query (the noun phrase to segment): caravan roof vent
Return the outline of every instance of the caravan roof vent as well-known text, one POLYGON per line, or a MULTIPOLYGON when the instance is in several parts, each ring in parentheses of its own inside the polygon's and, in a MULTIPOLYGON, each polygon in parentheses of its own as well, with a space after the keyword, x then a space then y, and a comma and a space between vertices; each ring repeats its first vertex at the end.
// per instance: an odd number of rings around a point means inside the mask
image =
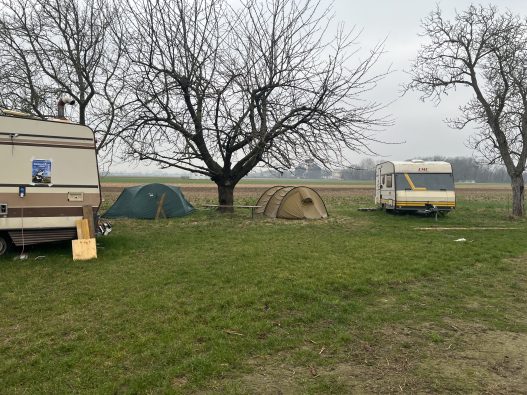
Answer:
POLYGON ((412 159, 411 162, 414 163, 424 163, 424 161, 420 159, 412 159))

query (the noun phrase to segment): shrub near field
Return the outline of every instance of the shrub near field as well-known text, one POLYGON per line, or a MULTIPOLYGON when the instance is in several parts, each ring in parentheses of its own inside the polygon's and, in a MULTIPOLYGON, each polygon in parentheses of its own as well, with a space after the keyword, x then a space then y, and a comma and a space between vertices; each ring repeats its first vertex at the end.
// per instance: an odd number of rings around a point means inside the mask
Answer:
MULTIPOLYGON (((32 248, 29 261, 13 261, 14 254, 3 258, 0 264, 0 386, 6 393, 75 392, 273 393, 466 392, 521 393, 527 386, 527 294, 527 247, 525 239, 526 221, 507 219, 507 192, 459 192, 457 211, 439 219, 356 211, 359 206, 371 206, 371 191, 346 194, 321 191, 331 216, 325 221, 251 220, 246 210, 227 216, 201 209, 186 218, 156 221, 115 220, 113 234, 99 240, 99 260, 91 262, 72 262, 68 243, 32 248), (466 228, 455 230, 420 230, 425 227, 466 228)), ((194 203, 207 201, 215 195, 186 196, 194 203)), ((240 195, 239 202, 254 202, 257 196, 240 195)))

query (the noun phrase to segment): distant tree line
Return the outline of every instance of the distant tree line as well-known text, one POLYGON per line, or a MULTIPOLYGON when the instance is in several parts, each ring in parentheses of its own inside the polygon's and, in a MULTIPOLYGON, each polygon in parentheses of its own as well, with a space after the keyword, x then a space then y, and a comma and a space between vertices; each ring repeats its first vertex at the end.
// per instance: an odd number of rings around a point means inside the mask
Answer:
MULTIPOLYGON (((347 180, 362 180, 360 181, 374 180, 375 176, 375 166, 385 160, 375 160, 372 158, 365 158, 348 167, 331 171, 316 164, 314 160, 307 160, 302 164, 289 171, 281 173, 271 170, 251 174, 251 176, 266 178, 286 178, 309 179, 318 179, 329 178, 347 180)), ((452 164, 454 175, 456 182, 498 183, 510 183, 510 178, 504 165, 489 165, 478 161, 471 157, 458 157, 432 156, 417 158, 426 161, 445 161, 452 164)))
POLYGON ((344 180, 373 180, 375 177, 375 165, 381 161, 376 162, 371 158, 367 158, 362 160, 358 163, 344 169, 340 170, 340 178, 344 180))
POLYGON ((423 160, 446 161, 452 164, 454 175, 456 182, 465 181, 474 181, 480 183, 487 183, 491 182, 500 183, 510 183, 510 178, 505 167, 500 165, 490 165, 479 162, 473 158, 469 157, 457 157, 449 158, 438 156, 433 156, 435 157, 422 158, 423 160))
MULTIPOLYGON (((502 183, 506 183, 510 182, 510 178, 505 167, 498 165, 490 165, 478 162, 476 159, 469 157, 454 157, 435 156, 431 157, 423 157, 418 159, 429 161, 446 161, 452 164, 454 175, 456 181, 472 181, 480 183, 491 182, 502 183)), ((366 158, 354 165, 340 171, 340 178, 346 180, 373 180, 375 176, 375 168, 376 164, 382 161, 375 162, 372 158, 366 158)))

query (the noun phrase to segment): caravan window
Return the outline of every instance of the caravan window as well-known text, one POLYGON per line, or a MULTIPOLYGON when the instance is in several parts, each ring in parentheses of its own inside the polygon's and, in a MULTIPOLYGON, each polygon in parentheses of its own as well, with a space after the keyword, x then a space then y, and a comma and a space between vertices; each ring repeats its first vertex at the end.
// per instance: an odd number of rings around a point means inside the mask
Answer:
POLYGON ((386 178, 386 187, 388 188, 392 188, 392 175, 387 175, 386 178))
MULTIPOLYGON (((407 173, 415 188, 426 188, 426 190, 454 190, 454 181, 453 174, 443 173, 439 174, 429 173, 407 173)), ((396 174, 396 184, 397 190, 411 190, 412 188, 405 175, 406 174, 396 174)))

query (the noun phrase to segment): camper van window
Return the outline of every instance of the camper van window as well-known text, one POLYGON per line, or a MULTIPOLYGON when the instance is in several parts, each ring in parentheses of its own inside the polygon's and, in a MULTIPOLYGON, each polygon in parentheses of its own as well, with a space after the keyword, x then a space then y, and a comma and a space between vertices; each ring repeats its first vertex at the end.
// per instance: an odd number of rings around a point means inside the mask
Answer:
MULTIPOLYGON (((454 179, 452 174, 445 173, 439 174, 435 174, 427 173, 429 174, 417 173, 407 173, 413 183, 415 188, 425 188, 428 190, 454 190, 454 179)), ((412 188, 405 176, 405 174, 396 174, 396 186, 397 190, 411 190, 412 188)))
POLYGON ((391 188, 392 186, 392 177, 391 175, 387 175, 386 178, 386 186, 387 188, 391 188))
POLYGON ((384 186, 385 184, 385 180, 386 176, 384 174, 381 179, 381 185, 384 186))

